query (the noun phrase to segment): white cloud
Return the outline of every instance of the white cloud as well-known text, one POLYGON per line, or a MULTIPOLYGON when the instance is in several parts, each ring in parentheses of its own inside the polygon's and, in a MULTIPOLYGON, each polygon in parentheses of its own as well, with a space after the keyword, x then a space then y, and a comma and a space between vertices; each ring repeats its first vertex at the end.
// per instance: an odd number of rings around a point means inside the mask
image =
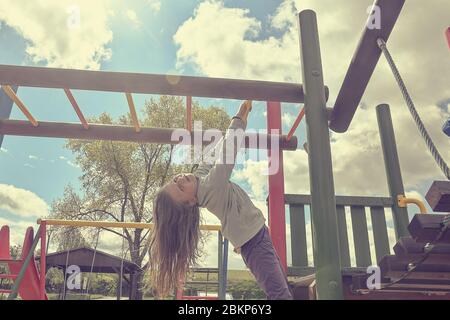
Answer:
POLYGON ((257 200, 263 200, 267 194, 267 190, 268 176, 263 174, 263 173, 267 172, 268 164, 266 160, 262 161, 255 161, 250 159, 245 161, 243 170, 235 170, 234 176, 238 182, 247 182, 250 186, 250 191, 254 196, 257 200))
POLYGON ((283 113, 282 116, 282 124, 290 129, 294 123, 294 122, 296 119, 298 117, 289 113, 283 113))
POLYGON ((1 147, 0 150, 0 152, 4 153, 8 153, 8 149, 1 147))
POLYGON ((22 245, 23 243, 25 234, 28 227, 33 227, 35 232, 37 231, 35 227, 37 222, 33 219, 28 220, 26 219, 22 219, 19 221, 15 221, 1 217, 0 218, 0 227, 5 226, 5 225, 9 227, 10 231, 10 246, 18 245, 22 245))
POLYGON ((108 7, 109 1, 105 0, 90 1, 86 0, 50 0, 46 1, 16 1, 10 2, 0 1, 0 20, 11 27, 26 40, 26 53, 33 63, 43 63, 52 67, 91 69, 100 69, 100 64, 111 57, 111 51, 107 46, 112 40, 113 35, 108 25, 109 11, 108 7))
POLYGON ((139 28, 142 24, 142 23, 139 18, 137 14, 134 10, 130 9, 126 10, 125 14, 130 23, 136 28, 139 28))
POLYGON ((77 168, 78 168, 80 167, 76 164, 70 161, 65 162, 70 166, 77 168))
POLYGON ((25 163, 24 166, 27 167, 31 168, 35 168, 36 167, 28 163, 25 163))
POLYGON ((62 160, 66 160, 68 159, 64 156, 59 156, 59 159, 62 160))
POLYGON ((28 158, 32 160, 38 160, 39 158, 38 157, 33 155, 29 155, 28 158))
POLYGON ((226 8, 222 2, 216 1, 206 1, 199 4, 192 17, 185 21, 179 28, 174 36, 174 41, 179 47, 177 54, 177 67, 182 68, 184 64, 191 64, 197 68, 199 72, 211 76, 216 76, 240 78, 266 78, 274 77, 279 79, 278 71, 271 76, 271 72, 284 62, 279 62, 261 69, 262 62, 270 54, 278 58, 282 57, 283 46, 273 38, 260 42, 252 40, 258 35, 261 29, 261 22, 254 18, 248 16, 248 9, 226 8))
POLYGON ((47 203, 41 198, 37 195, 31 191, 16 187, 12 185, 0 184, 0 208, 17 215, 23 217, 30 217, 34 216, 41 217, 47 216, 49 211, 49 207, 47 203))
POLYGON ((161 9, 162 1, 160 0, 147 0, 148 3, 153 12, 158 13, 161 9))

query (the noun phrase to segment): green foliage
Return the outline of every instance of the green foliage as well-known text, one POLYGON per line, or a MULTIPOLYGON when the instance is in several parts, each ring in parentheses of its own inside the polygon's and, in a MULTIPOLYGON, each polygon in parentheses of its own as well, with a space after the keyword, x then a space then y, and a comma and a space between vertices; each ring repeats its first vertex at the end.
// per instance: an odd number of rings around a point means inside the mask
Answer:
POLYGON ((230 292, 235 300, 246 299, 265 299, 266 297, 263 291, 262 291, 254 280, 242 280, 238 281, 230 281, 228 287, 228 292, 230 292))

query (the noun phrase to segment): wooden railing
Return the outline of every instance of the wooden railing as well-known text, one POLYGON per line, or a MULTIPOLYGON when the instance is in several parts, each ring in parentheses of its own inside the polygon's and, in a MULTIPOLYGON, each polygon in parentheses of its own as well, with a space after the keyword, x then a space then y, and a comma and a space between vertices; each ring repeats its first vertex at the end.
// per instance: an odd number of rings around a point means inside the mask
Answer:
MULTIPOLYGON (((391 198, 383 197, 336 196, 337 219, 339 235, 341 266, 343 270, 348 269, 352 267, 351 262, 348 229, 346 214, 351 215, 351 221, 355 254, 356 268, 365 268, 373 263, 371 254, 366 212, 366 207, 370 211, 376 259, 377 262, 384 256, 390 253, 388 231, 386 221, 385 208, 391 208, 393 204, 391 198), (349 208, 349 213, 346 213, 346 207, 349 208)), ((310 195, 301 195, 285 194, 285 203, 289 205, 292 259, 292 264, 288 269, 290 275, 296 275, 300 276, 310 274, 314 272, 314 268, 308 257, 308 240, 306 226, 308 225, 305 213, 305 208, 310 206, 311 200, 310 195)))

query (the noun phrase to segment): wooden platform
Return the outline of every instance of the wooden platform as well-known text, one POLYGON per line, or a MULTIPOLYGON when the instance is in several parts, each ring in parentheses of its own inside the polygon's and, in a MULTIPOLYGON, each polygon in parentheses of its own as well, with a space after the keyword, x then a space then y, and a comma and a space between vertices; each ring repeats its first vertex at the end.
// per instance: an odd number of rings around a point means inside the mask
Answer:
MULTIPOLYGON (((380 270, 380 288, 375 290, 368 290, 367 280, 373 274, 368 274, 364 268, 349 268, 343 269, 342 276, 344 299, 349 300, 450 300, 450 215, 440 214, 417 214, 412 220, 408 228, 412 237, 401 237, 394 247, 395 255, 386 255, 378 263, 380 270)), ((306 300, 316 299, 315 286, 315 274, 307 276, 298 278, 290 282, 295 299, 306 300)))

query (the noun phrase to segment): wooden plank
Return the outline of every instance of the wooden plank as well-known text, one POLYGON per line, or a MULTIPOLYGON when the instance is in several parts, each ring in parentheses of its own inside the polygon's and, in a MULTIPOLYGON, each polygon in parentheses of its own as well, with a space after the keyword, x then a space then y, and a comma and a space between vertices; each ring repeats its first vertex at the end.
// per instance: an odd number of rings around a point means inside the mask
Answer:
POLYGON ((345 300, 421 300, 450 300, 450 293, 448 292, 437 291, 429 290, 413 290, 411 289, 407 290, 397 289, 369 290, 358 290, 355 292, 347 289, 345 293, 345 300))
POLYGON ((390 254, 388 233, 387 232, 387 228, 384 209, 383 207, 370 207, 371 214, 372 226, 377 261, 379 261, 386 255, 390 254))
POLYGON ((450 181, 434 181, 432 184, 425 197, 428 203, 432 209, 436 212, 450 212, 450 181))
POLYGON ((351 212, 354 242, 356 259, 356 263, 358 267, 366 267, 371 265, 370 245, 369 243, 367 223, 366 219, 365 208, 361 206, 351 206, 351 212))
POLYGON ((414 284, 404 283, 398 283, 393 285, 389 288, 403 289, 426 290, 435 290, 450 291, 450 285, 430 284, 420 284, 412 283, 414 284))
MULTIPOLYGON (((40 122, 38 127, 31 126, 27 121, 17 120, 0 120, 0 134, 10 135, 42 137, 92 140, 101 140, 122 141, 165 144, 193 144, 196 132, 180 131, 186 129, 148 128, 141 128, 141 132, 136 132, 134 127, 128 126, 123 126, 99 124, 90 124, 88 130, 84 129, 81 124, 73 123, 40 122), (191 139, 183 139, 178 135, 174 135, 175 131, 183 134, 191 139), (177 139, 172 139, 172 136, 177 137, 177 139)), ((245 138, 245 148, 270 148, 272 135, 254 133, 248 132, 245 138), (267 141, 266 145, 263 143, 256 144, 252 141, 258 141, 262 142, 265 138, 267 141)), ((277 136, 279 140, 279 146, 281 150, 295 150, 297 147, 297 139, 295 136, 287 142, 285 134, 284 136, 277 136)), ((210 143, 210 141, 201 141, 204 145, 210 143)))
POLYGON ((305 218, 304 207, 303 205, 290 205, 289 211, 290 215, 291 240, 292 262, 292 266, 297 267, 308 267, 308 253, 307 249, 306 228, 305 218))
MULTIPOLYGON (((381 15, 380 28, 376 28, 365 25, 363 33, 354 55, 335 103, 330 124, 330 128, 334 131, 339 132, 345 132, 348 128, 356 111, 381 55, 381 51, 377 44, 377 39, 382 38, 387 42, 403 7, 405 0, 378 0, 374 3, 374 7, 378 8, 377 12, 381 15)), ((367 21, 373 23, 373 18, 367 21)))
POLYGON ((407 257, 398 257, 394 255, 386 256, 380 261, 379 265, 381 272, 382 277, 385 277, 388 272, 401 272, 406 273, 410 264, 417 264, 417 266, 413 272, 432 272, 430 273, 439 272, 450 273, 450 255, 444 254, 431 254, 424 261, 419 264, 416 263, 422 260, 424 255, 410 255, 407 257))
POLYGON ((125 93, 128 104, 130 110, 130 114, 132 122, 136 132, 139 133, 141 130, 135 106, 132 95, 131 93, 125 93))
MULTIPOLYGON (((404 279, 409 280, 422 281, 436 281, 440 282, 444 281, 448 281, 449 286, 450 284, 450 273, 448 272, 413 272, 404 279)), ((387 271, 384 276, 388 278, 397 279, 401 278, 406 273, 403 271, 387 271)))
MULTIPOLYGON (((388 197, 376 197, 354 196, 336 196, 336 206, 361 206, 374 207, 378 206, 385 207, 392 207, 393 203, 392 199, 388 197)), ((303 194, 285 194, 285 204, 311 204, 311 196, 303 194)))
POLYGON ((25 105, 21 100, 16 94, 14 90, 8 85, 2 85, 2 88, 5 93, 18 107, 34 127, 38 127, 38 121, 34 118, 25 105))
POLYGON ((347 226, 345 212, 345 206, 337 206, 337 220, 339 236, 340 255, 341 261, 341 267, 349 267, 351 266, 349 250, 349 244, 347 230, 347 226))
MULTIPOLYGON (((417 242, 410 237, 401 237, 395 245, 394 248, 395 255, 399 257, 403 257, 407 256, 411 254, 421 254, 425 253, 425 246, 428 244, 424 242, 417 242)), ((450 244, 435 244, 432 249, 432 253, 437 254, 450 254, 450 244)))
POLYGON ((89 126, 86 120, 73 95, 70 90, 65 88, 64 91, 71 104, 82 124, 85 129, 89 129, 89 126))
MULTIPOLYGON (((295 103, 304 103, 303 87, 299 84, 263 81, 197 77, 174 75, 165 75, 80 70, 20 66, 0 65, 0 84, 15 85, 27 87, 36 87, 101 91, 167 95, 202 97, 247 100, 288 102, 295 103)), ((326 91, 328 98, 328 87, 326 91)))
POLYGON ((313 267, 294 267, 289 266, 288 269, 288 275, 290 276, 301 277, 308 276, 315 273, 315 268, 313 267))
POLYGON ((450 233, 449 229, 444 229, 444 225, 449 221, 450 215, 436 214, 416 214, 411 221, 408 227, 408 229, 413 239, 419 242, 435 242, 440 236, 439 243, 450 243, 450 233), (443 232, 441 236, 441 232, 443 232))

